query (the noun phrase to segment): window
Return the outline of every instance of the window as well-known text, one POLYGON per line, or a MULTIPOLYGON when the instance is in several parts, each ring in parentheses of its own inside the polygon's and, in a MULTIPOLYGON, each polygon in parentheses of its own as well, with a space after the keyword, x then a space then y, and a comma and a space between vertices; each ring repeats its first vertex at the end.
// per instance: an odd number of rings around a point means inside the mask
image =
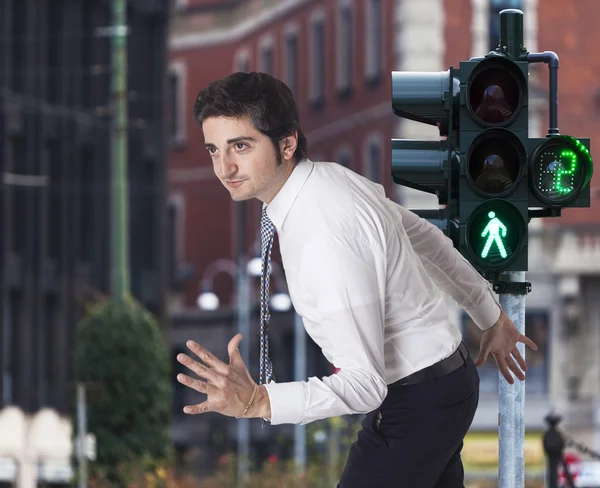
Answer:
POLYGON ((298 36, 296 27, 290 27, 285 36, 284 56, 286 65, 285 70, 285 77, 286 83, 292 92, 297 102, 298 100, 298 59, 299 55, 298 50, 298 36))
POLYGON ((169 70, 168 75, 167 93, 168 101, 168 116, 167 125, 170 145, 175 148, 180 147, 185 143, 186 127, 186 102, 185 98, 186 66, 183 62, 179 61, 172 64, 169 70))
POLYGON ((243 48, 238 50, 235 56, 234 63, 234 72, 249 72, 250 68, 250 54, 248 48, 243 48))
POLYGON ((38 339, 39 341, 40 361, 43 366, 42 378, 40 378, 40 404, 52 407, 57 407, 59 399, 55 393, 57 389, 54 358, 56 357, 55 339, 59 329, 58 300, 56 296, 47 294, 44 300, 45 314, 45 326, 40 328, 38 339))
POLYGON ((338 93, 342 96, 347 96, 351 90, 352 70, 353 44, 352 27, 352 12, 351 5, 349 0, 340 0, 338 9, 337 30, 337 87, 338 93))
POLYGON ((311 20, 310 36, 311 42, 310 51, 311 55, 310 86, 310 99, 314 108, 321 106, 324 101, 325 79, 325 58, 326 54, 324 17, 321 11, 317 11, 313 16, 311 20))
POLYGON ((370 137, 369 138, 366 145, 366 153, 365 157, 366 165, 365 176, 372 181, 379 183, 381 178, 382 170, 382 146, 381 137, 377 134, 370 137))
POLYGON ((382 39, 382 31, 383 27, 382 22, 381 0, 367 0, 367 14, 365 17, 367 38, 365 54, 365 72, 366 78, 369 83, 374 83, 380 80, 383 66, 382 57, 383 50, 382 39))
POLYGON ((184 233, 185 231, 183 211, 184 213, 184 199, 182 195, 171 195, 167 205, 167 219, 169 262, 169 276, 171 280, 171 285, 175 286, 178 275, 178 271, 184 259, 184 233))
POLYGON ((88 262, 92 261, 96 239, 94 233, 96 222, 95 218, 94 205, 95 200, 93 191, 95 187, 94 182, 98 180, 95 176, 95 162, 94 151, 86 146, 81 151, 81 157, 79 161, 79 175, 78 194, 79 230, 78 257, 81 261, 88 262))
POLYGON ((274 76, 274 63, 273 42, 273 38, 270 36, 263 38, 260 42, 260 67, 260 71, 274 76))
POLYGON ((2 401, 2 405, 9 405, 15 403, 15 389, 19 379, 18 363, 19 339, 18 332, 20 327, 21 295, 18 291, 11 291, 4 309, 3 325, 2 330, 3 337, 2 366, 3 382, 2 401))
POLYGON ((26 241, 27 237, 27 226, 24 217, 27 207, 28 195, 32 195, 31 186, 28 185, 25 179, 17 180, 18 175, 28 175, 26 158, 27 154, 26 139, 20 136, 12 139, 9 146, 11 171, 16 177, 14 183, 8 186, 11 203, 10 202, 9 207, 11 226, 11 232, 9 236, 10 250, 16 255, 20 255, 25 252, 26 241))
POLYGON ((489 0, 489 39, 488 43, 489 51, 495 50, 499 46, 500 31, 499 14, 502 10, 511 8, 523 10, 522 0, 489 0))
POLYGON ((65 197, 64 184, 65 184, 63 162, 61 155, 60 147, 55 143, 49 143, 46 148, 46 155, 48 167, 48 173, 50 182, 48 204, 45 210, 47 213, 47 229, 48 235, 46 241, 47 243, 46 256, 50 259, 58 261, 60 257, 61 247, 61 240, 64 217, 63 211, 64 207, 63 202, 65 197))
POLYGON ((339 164, 348 168, 351 168, 351 150, 349 146, 345 145, 337 149, 335 158, 335 162, 339 163, 339 164))
MULTIPOLYGON (((526 359, 528 367, 526 386, 526 395, 544 396, 548 394, 549 365, 548 348, 550 330, 549 325, 550 315, 548 311, 542 310, 527 310, 525 316, 525 334, 538 345, 538 352, 527 348, 526 353, 526 359)), ((486 362, 478 368, 480 379, 480 390, 482 395, 497 395, 499 377, 498 368, 491 353, 486 362)), ((462 329, 464 341, 473 357, 477 357, 479 353, 479 348, 482 332, 467 314, 463 312, 462 317, 462 329)))

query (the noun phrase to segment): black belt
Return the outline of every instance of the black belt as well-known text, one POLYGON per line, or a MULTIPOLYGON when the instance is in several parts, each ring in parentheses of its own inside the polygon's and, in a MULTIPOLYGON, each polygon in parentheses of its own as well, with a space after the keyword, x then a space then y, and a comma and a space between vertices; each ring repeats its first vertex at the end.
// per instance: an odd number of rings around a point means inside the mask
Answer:
POLYGON ((448 357, 428 367, 427 367, 399 380, 388 386, 388 388, 399 386, 412 385, 424 382, 425 381, 446 375, 454 371, 464 364, 465 361, 468 356, 468 350, 462 341, 461 343, 455 352, 448 357))

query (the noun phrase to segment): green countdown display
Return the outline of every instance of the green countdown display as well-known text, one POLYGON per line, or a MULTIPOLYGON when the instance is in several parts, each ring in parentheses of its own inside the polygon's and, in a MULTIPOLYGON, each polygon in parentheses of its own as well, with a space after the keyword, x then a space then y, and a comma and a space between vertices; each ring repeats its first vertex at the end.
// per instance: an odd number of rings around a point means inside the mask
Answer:
POLYGON ((522 246, 527 227, 519 211, 511 204, 504 200, 492 199, 481 205, 473 212, 467 224, 466 232, 467 244, 474 260, 480 264, 489 268, 500 268, 506 266, 519 251, 522 246))
POLYGON ((578 140, 570 136, 556 136, 550 138, 539 147, 532 156, 531 167, 531 177, 532 189, 540 200, 551 205, 563 205, 577 197, 583 187, 588 184, 592 174, 592 160, 588 149, 578 140))

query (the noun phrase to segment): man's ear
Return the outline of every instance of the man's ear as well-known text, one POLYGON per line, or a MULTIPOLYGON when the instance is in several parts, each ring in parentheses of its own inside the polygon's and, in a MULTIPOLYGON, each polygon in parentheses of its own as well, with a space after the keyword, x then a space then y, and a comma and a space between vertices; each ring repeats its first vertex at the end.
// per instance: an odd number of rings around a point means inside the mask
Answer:
POLYGON ((288 160, 292 158, 297 147, 298 142, 297 137, 297 133, 295 132, 291 135, 287 136, 279 141, 281 153, 284 159, 288 160))

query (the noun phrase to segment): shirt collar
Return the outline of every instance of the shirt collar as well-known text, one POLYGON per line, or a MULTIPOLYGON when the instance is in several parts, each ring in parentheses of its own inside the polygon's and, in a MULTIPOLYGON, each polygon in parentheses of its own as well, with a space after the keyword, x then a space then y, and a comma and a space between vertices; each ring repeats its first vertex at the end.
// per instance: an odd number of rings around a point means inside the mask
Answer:
POLYGON ((269 218, 273 223, 279 232, 291 208, 302 187, 310 175, 315 164, 310 159, 304 159, 297 164, 285 183, 268 206, 263 203, 263 208, 267 206, 267 214, 269 218))

